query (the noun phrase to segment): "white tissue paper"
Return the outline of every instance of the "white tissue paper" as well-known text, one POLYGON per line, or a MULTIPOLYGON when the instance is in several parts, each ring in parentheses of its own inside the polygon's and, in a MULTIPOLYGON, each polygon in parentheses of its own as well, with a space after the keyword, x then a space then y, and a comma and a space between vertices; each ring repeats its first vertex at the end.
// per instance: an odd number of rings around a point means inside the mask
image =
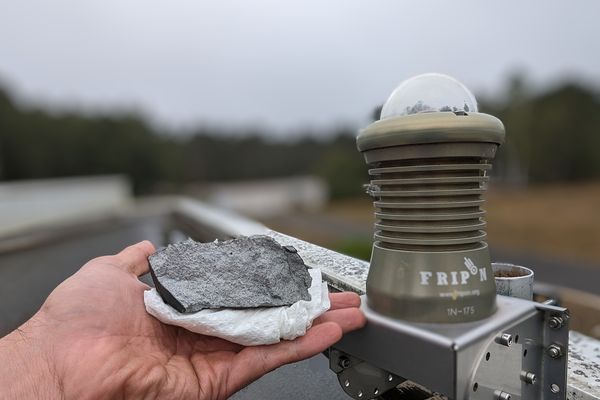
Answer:
POLYGON ((308 291, 311 297, 310 301, 301 300, 289 306, 279 307, 268 307, 248 309, 206 309, 193 313, 181 313, 165 303, 154 288, 144 292, 144 301, 147 312, 162 322, 168 324, 182 327, 196 333, 222 338, 246 346, 278 343, 280 339, 291 340, 304 335, 311 326, 314 319, 321 315, 330 308, 327 284, 322 281, 321 271, 317 269, 308 269, 313 281, 308 291))

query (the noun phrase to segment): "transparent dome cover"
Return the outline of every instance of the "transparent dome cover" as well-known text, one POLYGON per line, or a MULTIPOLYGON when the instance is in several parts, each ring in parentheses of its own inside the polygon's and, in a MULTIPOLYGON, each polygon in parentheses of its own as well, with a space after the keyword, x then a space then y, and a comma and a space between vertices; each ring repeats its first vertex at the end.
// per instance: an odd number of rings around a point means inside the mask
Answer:
POLYGON ((447 75, 436 73, 428 73, 413 77, 404 81, 394 90, 382 109, 380 119, 395 117, 427 112, 478 112, 477 103, 473 94, 459 81, 447 75))

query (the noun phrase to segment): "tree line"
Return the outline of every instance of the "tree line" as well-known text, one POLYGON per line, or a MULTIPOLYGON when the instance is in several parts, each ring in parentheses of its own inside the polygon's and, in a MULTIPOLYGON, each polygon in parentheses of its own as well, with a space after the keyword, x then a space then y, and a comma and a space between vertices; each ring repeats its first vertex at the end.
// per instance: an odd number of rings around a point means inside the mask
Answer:
MULTIPOLYGON (((318 139, 314 136, 301 136, 293 140, 277 140, 257 132, 227 131, 214 128, 200 128, 190 134, 180 135, 162 131, 150 125, 140 116, 135 114, 89 115, 76 112, 52 113, 47 110, 17 104, 8 92, 0 88, 0 180, 13 180, 81 175, 122 173, 130 177, 136 193, 177 192, 190 183, 269 178, 309 174, 320 176, 329 183, 333 197, 359 196, 367 179, 365 164, 355 145, 355 131, 343 128, 324 133, 318 139)), ((507 141, 498 154, 496 173, 497 179, 512 183, 531 184, 588 180, 600 178, 600 97, 596 89, 569 82, 539 94, 529 90, 522 80, 514 79, 506 96, 496 99, 485 99, 480 102, 480 110, 499 117, 507 128, 507 141)))

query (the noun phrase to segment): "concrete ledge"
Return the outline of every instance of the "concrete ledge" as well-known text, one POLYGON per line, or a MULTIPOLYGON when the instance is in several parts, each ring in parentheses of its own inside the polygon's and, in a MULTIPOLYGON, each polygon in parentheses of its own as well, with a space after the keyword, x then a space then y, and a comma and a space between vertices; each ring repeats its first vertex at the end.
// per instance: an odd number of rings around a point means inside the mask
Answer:
POLYGON ((600 398, 600 341, 581 334, 575 331, 570 331, 569 350, 568 381, 568 389, 567 398, 573 400, 588 400, 600 398))

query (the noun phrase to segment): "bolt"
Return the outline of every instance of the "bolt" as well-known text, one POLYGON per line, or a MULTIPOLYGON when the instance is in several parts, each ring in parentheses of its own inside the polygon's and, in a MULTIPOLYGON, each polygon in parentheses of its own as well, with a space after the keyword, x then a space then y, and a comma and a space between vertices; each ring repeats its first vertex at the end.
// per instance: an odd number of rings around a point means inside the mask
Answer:
POLYGON ((347 357, 341 356, 338 362, 338 364, 339 366, 344 369, 348 368, 351 366, 351 362, 347 357))
POLYGON ((548 324, 551 329, 558 329, 562 327, 564 323, 564 320, 559 316, 554 316, 549 319, 548 324))
POLYGON ((507 333, 503 333, 501 336, 496 339, 497 343, 498 343, 504 346, 510 347, 512 344, 512 335, 507 333))
POLYGON ((548 355, 552 358, 557 359, 563 356, 563 352, 562 348, 558 345, 557 344, 553 344, 549 346, 548 345, 547 351, 548 355))
POLYGON ((526 383, 527 384, 534 384, 536 380, 536 376, 534 373, 526 371, 521 371, 520 377, 522 381, 526 383))
POLYGON ((495 399, 500 400, 511 400, 511 398, 512 398, 510 394, 506 392, 498 390, 494 391, 495 399))

